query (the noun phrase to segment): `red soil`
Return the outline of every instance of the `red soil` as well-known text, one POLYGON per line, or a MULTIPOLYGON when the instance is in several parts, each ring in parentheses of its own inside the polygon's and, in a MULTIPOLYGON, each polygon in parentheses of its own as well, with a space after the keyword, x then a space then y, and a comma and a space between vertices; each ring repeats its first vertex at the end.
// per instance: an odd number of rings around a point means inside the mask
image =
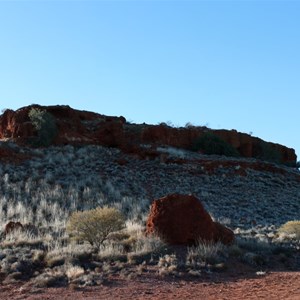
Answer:
POLYGON ((254 274, 252 278, 239 278, 226 273, 220 274, 214 274, 210 277, 207 275, 198 279, 191 280, 173 279, 165 279, 143 276, 133 280, 126 280, 118 278, 113 278, 106 284, 99 286, 76 289, 68 288, 53 288, 43 289, 33 288, 27 285, 10 285, 0 286, 0 297, 2 300, 45 299, 85 299, 89 300, 96 299, 201 299, 216 300, 220 299, 225 300, 244 299, 242 300, 273 299, 280 300, 278 299, 293 300, 300 299, 300 272, 273 272, 263 276, 258 276, 254 274))

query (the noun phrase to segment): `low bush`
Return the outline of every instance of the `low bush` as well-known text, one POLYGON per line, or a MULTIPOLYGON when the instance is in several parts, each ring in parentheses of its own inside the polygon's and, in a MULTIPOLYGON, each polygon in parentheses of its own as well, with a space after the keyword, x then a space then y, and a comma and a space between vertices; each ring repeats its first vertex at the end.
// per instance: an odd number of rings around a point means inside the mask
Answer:
POLYGON ((75 278, 79 277, 85 273, 84 269, 83 268, 79 266, 69 265, 65 265, 65 273, 69 280, 75 279, 75 278))
POLYGON ((205 154, 211 155, 212 154, 229 156, 236 157, 240 156, 239 152, 231 145, 216 135, 212 133, 205 133, 205 134, 196 139, 193 144, 192 149, 194 151, 201 151, 205 154))
POLYGON ((125 227, 125 221, 123 216, 120 211, 115 208, 104 207, 102 208, 98 207, 98 208, 90 210, 79 212, 74 212, 70 217, 67 226, 67 231, 75 236, 76 239, 83 241, 87 241, 94 247, 99 250, 104 241, 107 240, 108 236, 113 232, 121 230, 125 227))
POLYGON ((159 275, 163 277, 167 275, 176 275, 177 273, 177 268, 178 263, 177 258, 175 254, 170 255, 168 254, 167 254, 162 257, 160 257, 158 264, 159 270, 159 272, 158 270, 159 275))

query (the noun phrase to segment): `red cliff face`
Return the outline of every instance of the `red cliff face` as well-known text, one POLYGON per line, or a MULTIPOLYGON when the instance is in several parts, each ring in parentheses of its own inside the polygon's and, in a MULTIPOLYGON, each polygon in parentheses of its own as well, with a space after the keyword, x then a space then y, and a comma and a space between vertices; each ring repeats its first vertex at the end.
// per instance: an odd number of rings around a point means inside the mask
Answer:
MULTIPOLYGON (((70 144, 97 144, 110 147, 117 147, 122 149, 127 152, 137 152, 140 148, 140 144, 150 144, 154 146, 163 145, 167 145, 179 148, 190 149, 196 139, 209 131, 233 146, 243 157, 261 157, 261 145, 263 141, 258 138, 232 130, 211 130, 205 127, 173 128, 166 125, 127 124, 125 117, 111 117, 91 112, 77 110, 73 109, 68 106, 49 106, 45 107, 37 105, 32 105, 15 111, 11 110, 6 110, 0 117, 0 139, 13 139, 17 142, 22 143, 28 143, 29 138, 36 136, 36 132, 32 124, 28 115, 29 111, 33 108, 38 108, 47 111, 53 115, 58 129, 57 135, 54 141, 55 145, 70 144)), ((278 144, 268 143, 264 142, 265 145, 279 153, 283 162, 293 164, 296 162, 297 158, 294 150, 278 144)))
POLYGON ((100 144, 105 146, 114 147, 118 146, 123 137, 123 124, 127 121, 122 117, 110 117, 91 112, 75 110, 67 106, 49 106, 45 107, 37 105, 32 106, 25 107, 16 111, 10 110, 6 110, 2 116, 0 116, 0 139, 11 138, 20 143, 26 143, 29 138, 36 136, 36 132, 32 124, 28 115, 30 110, 33 108, 37 108, 48 112, 54 117, 56 125, 58 129, 58 133, 53 143, 57 145, 68 144, 100 144))
POLYGON ((33 135, 33 127, 28 116, 29 109, 27 108, 22 108, 16 112, 12 110, 6 110, 2 116, 0 116, 0 137, 1 139, 6 138, 15 138, 31 136, 33 135))
POLYGON ((195 139, 205 132, 201 129, 191 128, 192 129, 186 128, 174 128, 164 125, 153 125, 145 128, 142 132, 141 139, 142 143, 161 144, 167 145, 175 147, 189 149, 193 143, 195 139))
POLYGON ((208 132, 212 133, 231 145, 244 157, 250 157, 263 158, 263 150, 261 145, 263 143, 273 150, 278 152, 281 158, 283 163, 295 164, 297 157, 294 150, 278 144, 271 143, 267 143, 258 138, 251 136, 247 134, 238 132, 235 130, 211 130, 205 127, 178 128, 174 128, 163 125, 152 126, 149 126, 143 129, 141 136, 141 142, 145 144, 149 143, 158 145, 161 144, 167 145, 179 148, 190 149, 196 139, 208 132))
POLYGON ((240 154, 244 157, 263 157, 263 153, 264 149, 262 148, 262 144, 270 149, 272 149, 277 152, 278 152, 281 157, 283 163, 294 163, 298 160, 294 149, 288 148, 282 145, 273 143, 267 143, 256 137, 253 137, 247 134, 238 132, 235 130, 214 130, 213 133, 221 138, 230 144, 236 149, 238 150, 240 154))

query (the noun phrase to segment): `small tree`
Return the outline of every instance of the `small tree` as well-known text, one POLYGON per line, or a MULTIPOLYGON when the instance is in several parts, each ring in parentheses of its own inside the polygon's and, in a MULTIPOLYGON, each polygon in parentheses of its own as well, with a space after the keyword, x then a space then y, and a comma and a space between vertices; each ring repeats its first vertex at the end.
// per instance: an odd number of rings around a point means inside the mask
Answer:
POLYGON ((125 221, 123 216, 120 211, 115 208, 111 208, 106 206, 102 208, 99 207, 95 209, 79 212, 74 212, 70 217, 67 226, 67 231, 74 234, 78 240, 87 241, 93 246, 99 250, 104 241, 107 239, 109 234, 116 231, 123 229, 125 225, 125 221))
POLYGON ((33 141, 33 144, 37 146, 50 146, 57 134, 57 128, 54 117, 49 113, 47 111, 36 108, 32 108, 29 112, 29 117, 34 127, 37 131, 38 135, 37 139, 33 141))

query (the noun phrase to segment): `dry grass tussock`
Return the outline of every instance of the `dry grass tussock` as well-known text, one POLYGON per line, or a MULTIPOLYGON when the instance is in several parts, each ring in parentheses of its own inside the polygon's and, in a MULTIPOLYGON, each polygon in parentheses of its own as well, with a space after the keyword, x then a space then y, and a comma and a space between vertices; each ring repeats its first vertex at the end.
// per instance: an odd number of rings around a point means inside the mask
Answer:
POLYGON ((290 221, 281 226, 278 230, 279 234, 283 234, 290 235, 291 238, 295 238, 299 240, 300 240, 300 220, 293 220, 295 221, 290 221))
POLYGON ((65 265, 65 273, 67 276, 69 280, 71 280, 79 277, 85 273, 85 269, 79 266, 75 266, 70 264, 69 265, 65 265))

